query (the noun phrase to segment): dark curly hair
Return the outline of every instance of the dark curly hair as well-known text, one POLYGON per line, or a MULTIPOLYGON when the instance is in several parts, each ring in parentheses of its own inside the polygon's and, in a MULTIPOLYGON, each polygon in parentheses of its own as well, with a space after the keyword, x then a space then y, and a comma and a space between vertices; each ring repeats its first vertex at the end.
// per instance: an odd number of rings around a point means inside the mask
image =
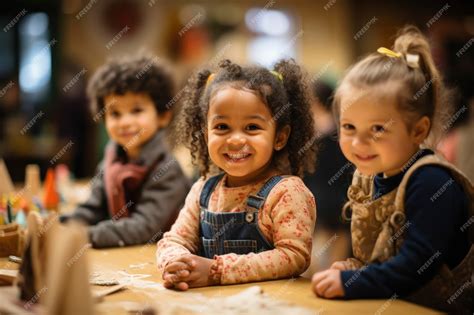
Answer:
POLYGON ((282 150, 275 151, 273 157, 273 165, 283 172, 300 176, 306 171, 310 172, 314 170, 316 151, 314 131, 314 124, 310 111, 306 82, 299 66, 292 60, 281 60, 274 66, 273 73, 264 67, 256 66, 242 67, 226 59, 219 62, 219 68, 213 75, 212 80, 208 83, 208 78, 212 74, 210 70, 202 70, 190 79, 186 88, 183 103, 182 112, 176 125, 175 133, 179 142, 184 144, 190 149, 193 163, 199 167, 201 175, 206 176, 215 166, 210 159, 205 138, 205 134, 210 98, 220 89, 229 87, 251 91, 257 95, 269 108, 276 125, 277 133, 285 126, 290 126, 291 130, 287 144, 282 150))
POLYGON ((157 56, 153 57, 147 54, 141 54, 135 58, 130 56, 112 59, 98 69, 91 78, 88 83, 87 92, 90 102, 91 112, 94 117, 100 116, 105 106, 104 99, 107 96, 112 94, 123 95, 128 92, 139 93, 143 93, 149 96, 153 102, 158 113, 168 112, 173 104, 173 98, 175 86, 173 78, 166 64, 161 61, 157 56))

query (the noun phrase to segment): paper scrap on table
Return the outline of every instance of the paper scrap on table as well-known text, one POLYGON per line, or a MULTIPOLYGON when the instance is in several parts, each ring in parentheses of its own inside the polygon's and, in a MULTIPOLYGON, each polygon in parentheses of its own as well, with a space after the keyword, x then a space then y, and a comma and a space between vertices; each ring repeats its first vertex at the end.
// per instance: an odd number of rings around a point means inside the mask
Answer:
POLYGON ((122 290, 126 288, 126 285, 122 284, 117 284, 119 285, 109 286, 104 289, 92 289, 92 293, 95 298, 97 299, 101 299, 101 298, 111 294, 122 290))
POLYGON ((315 315, 314 310, 293 305, 287 302, 273 298, 264 293, 260 286, 253 286, 237 294, 224 297, 217 297, 196 299, 195 303, 190 300, 185 303, 175 303, 167 301, 166 303, 157 303, 158 314, 163 315, 190 314, 222 315, 233 314, 249 314, 270 315, 281 314, 304 315, 315 315))
POLYGON ((164 286, 158 282, 143 279, 147 278, 152 276, 148 274, 131 274, 124 271, 115 271, 107 270, 105 271, 96 271, 91 274, 90 278, 90 282, 92 285, 109 286, 120 284, 126 285, 128 288, 147 289, 165 290, 164 286))

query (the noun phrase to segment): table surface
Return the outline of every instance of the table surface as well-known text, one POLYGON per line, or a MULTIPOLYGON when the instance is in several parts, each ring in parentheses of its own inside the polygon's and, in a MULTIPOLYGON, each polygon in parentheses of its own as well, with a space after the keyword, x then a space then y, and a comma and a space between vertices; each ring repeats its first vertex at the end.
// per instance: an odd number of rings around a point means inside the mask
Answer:
MULTIPOLYGON (((139 246, 99 250, 89 249, 87 255, 89 263, 89 271, 97 275, 114 278, 128 283, 126 289, 106 296, 98 305, 98 314, 126 314, 125 310, 135 309, 157 304, 166 307, 167 303, 184 303, 188 304, 205 301, 210 298, 223 297, 238 293, 257 284, 272 299, 286 301, 292 304, 310 309, 316 314, 368 314, 381 313, 385 315, 392 314, 439 314, 439 312, 397 299, 379 300, 355 300, 351 301, 333 300, 327 300, 316 297, 310 289, 310 280, 305 278, 287 279, 237 285, 217 286, 192 289, 186 292, 180 292, 164 289, 161 283, 161 276, 155 264, 155 244, 139 246)), ((0 262, 0 268, 9 269, 15 269, 19 266, 1 257, 0 262)), ((104 287, 93 286, 96 291, 104 287)))
MULTIPOLYGON (((107 296, 103 301, 110 302, 131 301, 140 302, 169 301, 174 300, 186 303, 198 293, 207 297, 226 296, 238 293, 247 288, 257 285, 261 287, 265 293, 276 299, 287 301, 296 305, 313 309, 315 313, 334 314, 348 313, 355 314, 373 314, 377 312, 385 314, 439 314, 439 312, 407 302, 396 299, 388 300, 360 300, 348 301, 323 299, 316 297, 310 289, 310 280, 301 277, 294 279, 287 279, 237 285, 218 286, 192 289, 186 292, 179 292, 163 289, 161 285, 157 288, 143 288, 146 284, 131 286, 126 290, 107 296)), ((89 255, 92 270, 99 271, 124 271, 129 274, 143 274, 151 276, 141 280, 146 281, 161 282, 161 276, 155 264, 155 255, 156 247, 151 245, 102 250, 90 250, 89 255)))

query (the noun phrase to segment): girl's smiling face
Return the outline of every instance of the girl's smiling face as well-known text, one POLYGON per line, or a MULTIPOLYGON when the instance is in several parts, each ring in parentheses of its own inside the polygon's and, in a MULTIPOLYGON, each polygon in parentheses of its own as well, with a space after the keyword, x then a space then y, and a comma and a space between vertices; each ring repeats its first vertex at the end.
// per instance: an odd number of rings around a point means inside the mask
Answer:
POLYGON ((340 146, 345 157, 354 164, 361 173, 371 175, 382 173, 386 176, 391 176, 400 172, 405 165, 417 151, 429 132, 430 122, 426 115, 413 124, 412 128, 408 128, 405 122, 407 117, 403 112, 398 109, 396 101, 393 97, 380 98, 380 93, 372 92, 361 92, 351 88, 342 95, 339 109, 340 137, 340 146))
POLYGON ((209 155, 212 161, 220 168, 227 173, 227 186, 242 186, 263 179, 275 171, 271 163, 274 151, 282 149, 286 143, 290 132, 289 127, 282 128, 280 132, 276 132, 276 124, 268 107, 254 94, 250 91, 226 87, 219 90, 211 97, 207 117, 207 126, 206 135, 209 155))

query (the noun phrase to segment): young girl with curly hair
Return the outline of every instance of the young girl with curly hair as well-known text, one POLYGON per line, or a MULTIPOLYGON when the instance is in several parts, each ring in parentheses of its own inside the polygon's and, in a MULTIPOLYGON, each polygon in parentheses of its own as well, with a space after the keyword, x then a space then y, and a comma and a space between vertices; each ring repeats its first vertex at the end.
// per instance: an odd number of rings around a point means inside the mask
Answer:
POLYGON ((283 60, 276 64, 272 71, 262 67, 242 67, 225 59, 216 73, 206 70, 199 72, 190 85, 183 107, 182 119, 178 126, 181 136, 191 150, 193 160, 199 167, 203 177, 194 184, 186 199, 185 205, 171 230, 158 242, 157 255, 158 266, 162 270, 165 287, 181 290, 208 285, 241 283, 291 277, 301 274, 310 264, 312 236, 316 218, 316 209, 314 197, 299 177, 314 164, 315 153, 312 122, 303 76, 299 66, 292 61, 283 60), (212 177, 207 177, 215 168, 218 174, 212 177))

